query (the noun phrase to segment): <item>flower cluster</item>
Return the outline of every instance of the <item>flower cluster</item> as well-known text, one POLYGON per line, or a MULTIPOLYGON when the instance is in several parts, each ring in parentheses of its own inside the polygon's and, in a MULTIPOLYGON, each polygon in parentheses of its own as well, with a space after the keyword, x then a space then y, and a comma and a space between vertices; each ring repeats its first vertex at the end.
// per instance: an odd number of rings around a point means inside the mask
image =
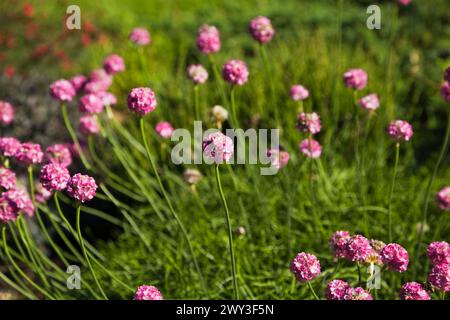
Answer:
POLYGON ((275 31, 269 18, 262 16, 258 16, 250 21, 249 26, 249 31, 252 37, 257 41, 261 43, 266 43, 270 41, 274 35, 275 31))
POLYGON ((204 157, 213 163, 220 164, 224 162, 229 162, 233 156, 234 150, 234 145, 232 139, 220 132, 215 132, 210 134, 203 139, 202 148, 204 157))
POLYGON ((290 93, 289 91, 290 96, 294 101, 298 101, 307 99, 309 96, 309 92, 304 86, 300 85, 293 85, 290 89, 290 93))
POLYGON ((221 47, 221 43, 219 31, 215 26, 204 25, 199 28, 198 33, 197 42, 197 46, 200 51, 205 54, 211 54, 219 51, 221 47))
POLYGON ((351 69, 344 73, 344 82, 346 86, 352 88, 356 90, 360 90, 365 88, 367 84, 368 76, 366 72, 362 69, 357 68, 359 69, 351 69))
POLYGON ((311 138, 307 138, 307 139, 302 140, 299 145, 299 148, 303 155, 309 158, 319 158, 321 155, 322 151, 322 147, 319 142, 311 138))
POLYGON ((156 287, 152 286, 144 285, 140 285, 137 289, 134 295, 134 300, 163 300, 163 297, 161 293, 156 287))
POLYGON ((413 134, 413 130, 411 125, 406 121, 402 120, 396 120, 392 122, 391 122, 388 127, 388 134, 394 139, 399 142, 402 141, 409 141, 411 138, 413 134))
POLYGON ((321 266, 319 261, 316 256, 305 252, 301 252, 297 254, 297 255, 291 263, 290 269, 294 274, 296 278, 299 282, 304 282, 311 281, 319 275, 321 271, 321 266))
POLYGON ((286 151, 281 150, 277 149, 270 149, 267 151, 267 155, 270 159, 271 165, 277 169, 280 169, 284 167, 288 164, 289 160, 290 157, 288 152, 286 151))
POLYGON ((316 112, 308 113, 303 112, 298 115, 297 122, 297 127, 300 131, 313 134, 313 135, 319 133, 321 129, 320 117, 319 116, 316 112))
POLYGON ((68 182, 67 187, 67 193, 73 198, 78 201, 82 203, 89 201, 95 197, 97 188, 97 184, 93 178, 87 175, 83 175, 79 173, 73 175, 68 182))
POLYGON ((155 128, 156 133, 163 138, 167 138, 166 139, 171 137, 174 131, 174 129, 170 123, 166 121, 162 121, 158 123, 155 128))
POLYGON ((207 71, 202 65, 198 64, 188 65, 187 71, 189 78, 196 84, 203 84, 208 78, 208 73, 207 71))
POLYGON ((129 94, 128 93, 127 103, 130 110, 136 113, 140 116, 144 116, 148 113, 153 111, 157 107, 157 102, 155 94, 150 88, 144 87, 139 87, 131 90, 129 94))
POLYGON ((247 67, 247 66, 243 61, 239 60, 230 60, 223 66, 222 73, 223 79, 228 82, 234 85, 242 85, 246 83, 248 79, 249 73, 247 67))
POLYGON ((4 125, 7 125, 11 124, 14 119, 14 109, 12 105, 8 102, 4 101, 0 101, 0 123, 4 125))
POLYGON ((150 33, 144 28, 134 28, 131 32, 129 36, 129 39, 134 43, 137 45, 142 46, 146 45, 150 43, 151 39, 150 33))

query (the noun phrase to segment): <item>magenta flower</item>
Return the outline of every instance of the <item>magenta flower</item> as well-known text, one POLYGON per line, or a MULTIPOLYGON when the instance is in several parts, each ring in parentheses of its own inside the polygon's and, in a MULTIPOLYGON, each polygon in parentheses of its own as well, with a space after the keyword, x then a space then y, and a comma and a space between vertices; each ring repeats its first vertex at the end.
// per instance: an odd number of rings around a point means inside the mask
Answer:
POLYGON ((297 125, 296 126, 300 131, 313 134, 313 135, 319 133, 321 129, 321 124, 319 115, 316 112, 308 113, 303 112, 298 115, 297 121, 297 125))
POLYGON ((363 97, 359 100, 359 105, 363 108, 367 110, 375 110, 380 107, 378 106, 380 105, 378 95, 374 93, 373 93, 363 97))
POLYGON ((220 132, 213 132, 207 136, 203 139, 202 148, 204 157, 217 164, 220 164, 224 162, 228 162, 232 159, 234 151, 234 147, 233 140, 229 137, 220 132))
POLYGON ((112 76, 107 73, 104 69, 98 69, 91 72, 88 82, 84 85, 84 91, 87 93, 94 93, 103 92, 108 90, 112 83, 112 76))
POLYGON ((17 214, 24 213, 31 217, 34 213, 34 206, 28 194, 25 189, 21 188, 17 188, 5 192, 2 194, 2 198, 6 199, 10 204, 13 209, 17 214))
POLYGON ((316 256, 303 252, 302 252, 297 254, 297 255, 291 263, 290 269, 294 274, 296 278, 299 282, 305 282, 310 281, 317 277, 321 273, 321 268, 320 263, 316 256))
POLYGON ((69 167, 72 162, 72 156, 70 151, 65 144, 55 144, 55 145, 49 146, 46 150, 44 154, 45 163, 46 162, 56 164, 65 167, 69 167))
POLYGON ((343 301, 344 300, 373 300, 372 296, 367 291, 360 287, 355 288, 351 288, 351 287, 346 290, 343 301))
POLYGON ((450 102, 450 85, 448 81, 445 81, 441 86, 440 92, 442 97, 443 97, 446 102, 450 102))
POLYGON ((86 135, 91 135, 98 134, 100 131, 100 127, 95 117, 91 115, 84 115, 86 116, 82 116, 79 120, 78 130, 82 133, 86 135))
POLYGON ((4 137, 0 138, 0 154, 6 157, 11 157, 15 156, 18 150, 20 149, 21 145, 20 141, 12 137, 4 137))
POLYGON ((346 296, 347 291, 350 287, 348 283, 342 280, 334 280, 330 282, 329 282, 325 291, 325 295, 328 300, 344 300, 345 294, 346 296))
POLYGON ((114 94, 113 94, 109 92, 99 92, 95 94, 101 99, 101 100, 104 106, 111 106, 116 104, 117 103, 117 99, 114 94))
POLYGON ((318 158, 321 156, 322 148, 319 142, 311 138, 307 139, 305 139, 299 144, 299 148, 303 155, 309 158, 318 158))
POLYGON ((76 200, 83 203, 90 200, 95 197, 96 193, 97 185, 94 179, 87 175, 83 175, 79 173, 73 175, 69 181, 67 187, 67 191, 70 196, 76 200))
POLYGON ((367 84, 368 77, 366 72, 362 69, 351 69, 344 73, 344 82, 346 86, 352 88, 356 90, 360 90, 365 88, 367 84))
POLYGON ((134 28, 131 32, 129 36, 129 39, 134 43, 140 46, 146 45, 150 43, 151 39, 150 33, 149 33, 147 29, 143 28, 134 28))
POLYGON ((14 119, 14 110, 12 105, 8 102, 4 101, 0 101, 0 123, 6 125, 7 125, 11 124, 14 119))
POLYGON ((409 256, 407 251, 400 245, 395 243, 391 243, 386 245, 381 252, 380 255, 383 263, 388 266, 388 268, 394 271, 401 272, 406 271, 409 263, 409 256))
POLYGON ((402 141, 409 141, 411 138, 413 134, 413 130, 411 125, 406 121, 400 120, 395 120, 390 123, 388 129, 388 133, 391 137, 399 142, 402 141))
POLYGON ((441 264, 439 265, 435 265, 432 269, 428 276, 428 280, 432 286, 438 289, 446 292, 450 291, 450 265, 446 264, 441 264))
POLYGON ((450 244, 444 241, 439 241, 441 242, 434 242, 430 244, 427 248, 427 255, 430 261, 433 265, 446 264, 450 264, 450 244))
POLYGON ((61 79, 54 82, 50 85, 50 95, 55 99, 61 101, 67 101, 65 102, 71 101, 76 94, 76 90, 75 89, 70 82, 64 79, 61 79))
POLYGON ((163 300, 163 297, 159 290, 155 287, 146 285, 142 285, 137 288, 137 289, 134 295, 134 300, 163 300))
POLYGON ((161 121, 156 125, 155 130, 159 136, 160 136, 163 138, 169 138, 171 137, 174 130, 174 129, 170 123, 166 121, 161 121))
POLYGON ((82 90, 87 81, 88 80, 86 76, 82 75, 76 75, 69 80, 76 92, 78 92, 82 90))
POLYGON ((104 105, 102 99, 96 94, 92 93, 84 95, 80 99, 80 104, 79 108, 81 112, 86 113, 100 113, 103 111, 104 105))
MULTIPOLYGON (((450 211, 450 187, 448 186, 447 186, 443 188, 436 194, 436 199, 438 203, 438 206, 443 210, 450 211)), ((0 145, 0 151, 1 149, 1 143, 0 145)))
POLYGON ((290 157, 288 152, 277 149, 269 149, 267 152, 267 156, 269 157, 271 162, 271 166, 276 167, 274 168, 280 169, 286 166, 288 163, 290 157))
POLYGON ((11 221, 15 221, 17 217, 17 213, 12 204, 3 194, 0 197, 0 221, 4 224, 6 224, 11 221))
POLYGON ((431 300, 429 293, 428 293, 420 283, 414 282, 408 282, 403 285, 400 291, 400 296, 401 300, 431 300))
POLYGON ((112 75, 117 73, 122 72, 125 70, 125 65, 124 61, 122 57, 116 54, 112 54, 105 59, 103 63, 103 67, 107 73, 112 75))
POLYGON ((355 262, 364 262, 369 256, 373 249, 372 248, 368 239, 361 235, 354 235, 347 240, 345 250, 345 257, 349 260, 355 262))
POLYGON ((50 163, 43 166, 40 172, 40 181, 43 187, 50 191, 60 191, 65 190, 70 179, 70 175, 68 169, 59 165, 50 163))
POLYGON ((41 183, 37 183, 36 186, 35 198, 38 203, 44 203, 52 196, 52 192, 49 190, 43 187, 41 183))
POLYGON ((17 188, 16 187, 16 176, 14 172, 13 171, 2 166, 0 166, 0 185, 3 189, 8 190, 17 188))
POLYGON ((153 111, 157 107, 157 102, 155 94, 150 88, 144 87, 139 87, 131 90, 128 96, 127 101, 128 106, 130 110, 136 113, 140 116, 144 116, 148 113, 153 111))
POLYGON ((350 235, 348 231, 336 231, 331 237, 329 240, 329 246, 333 253, 336 258, 345 258, 346 256, 346 248, 347 242, 350 238, 350 235))
POLYGON ((203 84, 208 78, 208 73, 207 71, 202 65, 198 64, 192 64, 194 65, 189 65, 187 69, 187 73, 190 79, 196 84, 203 84))
POLYGON ((40 145, 28 142, 26 143, 22 143, 20 147, 17 151, 15 155, 15 158, 21 163, 25 165, 29 165, 41 163, 43 159, 43 153, 40 145))
POLYGON ((308 98, 309 96, 309 92, 304 86, 300 85, 293 85, 290 89, 290 97, 295 101, 304 100, 308 98))
POLYGON ((247 66, 243 61, 239 60, 230 60, 223 66, 222 73, 223 79, 228 82, 234 85, 242 85, 246 83, 248 79, 249 73, 247 67, 247 66))
POLYGON ((200 51, 205 54, 211 54, 216 52, 220 50, 221 46, 221 43, 219 31, 215 26, 206 25, 206 24, 199 28, 198 33, 197 42, 197 46, 200 51))
POLYGON ((274 35, 275 31, 269 18, 262 16, 258 16, 250 21, 249 26, 249 31, 252 37, 257 41, 261 43, 266 43, 270 41, 274 35))

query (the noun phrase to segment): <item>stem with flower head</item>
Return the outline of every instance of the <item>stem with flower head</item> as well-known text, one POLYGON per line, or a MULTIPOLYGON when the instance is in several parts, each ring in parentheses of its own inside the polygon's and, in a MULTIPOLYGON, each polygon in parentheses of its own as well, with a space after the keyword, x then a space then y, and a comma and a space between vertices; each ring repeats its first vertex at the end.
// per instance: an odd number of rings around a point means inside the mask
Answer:
POLYGON ((312 286, 310 281, 307 281, 308 286, 311 292, 316 300, 320 300, 320 299, 315 292, 315 291, 312 286))
POLYGON ((400 143, 396 141, 396 146, 395 161, 393 174, 392 179, 388 201, 388 226, 389 238, 389 242, 392 242, 392 210, 391 210, 393 194, 395 186, 396 179, 398 167, 400 143))

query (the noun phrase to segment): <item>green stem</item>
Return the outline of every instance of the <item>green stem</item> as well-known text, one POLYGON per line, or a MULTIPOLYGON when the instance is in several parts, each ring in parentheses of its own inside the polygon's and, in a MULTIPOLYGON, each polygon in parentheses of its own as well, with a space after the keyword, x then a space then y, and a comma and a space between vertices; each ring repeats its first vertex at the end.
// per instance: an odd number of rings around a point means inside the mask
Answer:
POLYGON ((213 70, 214 76, 217 86, 218 91, 221 93, 222 98, 222 102, 226 107, 227 101, 226 96, 224 88, 223 83, 221 80, 221 76, 218 68, 214 60, 213 55, 209 54, 208 57, 210 65, 213 70))
POLYGON ((391 186, 389 195, 388 208, 388 222, 389 242, 393 241, 392 240, 392 207, 391 209, 392 203, 393 193, 394 191, 397 173, 398 168, 399 156, 400 143, 398 141, 396 144, 396 148, 395 161, 393 174, 391 186))
POLYGON ((315 291, 312 286, 310 281, 307 282, 309 288, 313 295, 316 300, 320 300, 320 299, 315 292, 315 291))
POLYGON ((199 87, 196 83, 196 85, 194 85, 194 101, 195 119, 201 121, 200 111, 199 106, 199 87))
POLYGON ((232 112, 232 116, 233 126, 235 128, 239 128, 239 122, 237 117, 237 113, 235 99, 235 86, 233 85, 231 86, 230 95, 230 100, 232 112))

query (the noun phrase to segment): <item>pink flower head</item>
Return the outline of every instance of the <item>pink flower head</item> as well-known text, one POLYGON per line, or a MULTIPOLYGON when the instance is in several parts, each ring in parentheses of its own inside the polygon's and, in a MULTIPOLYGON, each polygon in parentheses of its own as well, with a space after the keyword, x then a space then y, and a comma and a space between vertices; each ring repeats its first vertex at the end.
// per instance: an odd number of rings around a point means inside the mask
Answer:
POLYGON ((108 74, 114 74, 119 72, 123 72, 125 69, 125 65, 124 61, 122 57, 116 54, 114 54, 109 56, 103 61, 103 66, 105 70, 108 74))
POLYGON ((368 77, 366 72, 362 69, 351 69, 344 73, 344 82, 346 86, 352 88, 356 90, 360 90, 365 88, 367 84, 368 77))
POLYGON ((116 104, 117 103, 117 99, 114 94, 113 94, 109 92, 99 92, 95 94, 101 99, 101 100, 104 106, 111 106, 116 104))
POLYGON ((450 211, 450 187, 448 186, 447 186, 443 188, 436 194, 436 199, 440 208, 443 210, 450 211))
POLYGON ((41 183, 37 183, 36 188, 35 198, 38 203, 44 203, 52 196, 52 192, 49 190, 43 187, 41 183))
POLYGON ((220 132, 213 132, 204 138, 202 145, 203 155, 208 159, 212 161, 217 164, 230 161, 233 156, 234 151, 234 147, 233 140, 229 137, 220 132))
POLYGON ((411 0, 397 0, 397 3, 403 6, 406 6, 410 4, 411 0))
POLYGON ((313 139, 305 139, 299 144, 299 148, 303 155, 309 158, 316 158, 320 157, 322 150, 322 148, 319 142, 313 139))
POLYGON ((380 254, 382 260, 384 264, 388 266, 388 268, 394 271, 401 272, 406 271, 409 263, 409 256, 407 251, 400 245, 395 243, 391 243, 386 245, 383 249, 380 254))
POLYGON ((10 201, 2 194, 0 197, 0 222, 4 223, 5 224, 11 221, 15 221, 17 217, 17 212, 10 201))
POLYGON ((359 100, 359 105, 363 108, 367 110, 375 110, 380 107, 378 106, 380 105, 378 95, 374 93, 373 93, 363 97, 359 100))
POLYGON ((65 190, 70 179, 70 175, 68 169, 56 164, 50 163, 43 166, 40 172, 40 181, 43 187, 51 191, 60 191, 65 190))
POLYGON ((373 300, 372 296, 367 291, 360 287, 355 288, 351 288, 351 287, 347 289, 343 300, 373 300))
POLYGON ((69 167, 72 162, 72 156, 70 151, 65 144, 55 144, 55 145, 49 146, 46 150, 44 156, 45 162, 52 163, 59 165, 63 167, 69 167))
POLYGON ((450 66, 448 67, 447 68, 444 73, 444 80, 448 82, 450 82, 450 66))
POLYGON ((290 90, 290 97, 295 101, 304 100, 308 98, 309 96, 309 92, 304 86, 300 85, 293 85, 290 90))
POLYGON ((444 264, 450 264, 450 244, 444 241, 439 241, 441 242, 434 242, 429 245, 427 249, 427 255, 430 261, 433 265, 444 264))
POLYGON ((20 148, 21 147, 21 143, 16 139, 12 137, 4 137, 0 138, 0 152, 3 156, 10 157, 15 156, 15 155, 20 148))
POLYGON ((388 129, 388 134, 393 138, 398 141, 409 141, 411 138, 413 134, 413 130, 411 125, 406 121, 400 120, 395 120, 390 123, 388 129))
POLYGON ((150 34, 148 30, 144 28, 134 28, 131 32, 129 38, 132 42, 140 46, 146 45, 150 43, 151 39, 150 34))
POLYGON ((84 87, 84 91, 87 93, 96 93, 106 91, 108 90, 112 83, 112 76, 107 73, 104 69, 97 69, 93 71, 92 71, 89 78, 88 82, 86 83, 84 87))
POLYGON ((43 158, 43 153, 40 145, 28 142, 26 143, 22 143, 20 147, 17 151, 15 155, 15 158, 21 163, 25 165, 37 164, 42 162, 43 158))
POLYGON ((216 52, 220 50, 221 46, 221 43, 219 31, 215 26, 206 25, 206 24, 199 28, 198 33, 197 42, 197 46, 200 51, 205 54, 211 54, 216 52))
POLYGON ((329 240, 329 245, 333 253, 336 258, 345 258, 346 256, 346 248, 347 242, 350 238, 350 235, 348 231, 336 231, 331 237, 329 240))
POLYGON ((277 149, 271 149, 267 151, 267 156, 270 158, 272 166, 278 169, 285 167, 288 163, 290 157, 288 152, 277 149))
POLYGON ((242 85, 246 83, 248 79, 249 73, 247 67, 247 66, 243 61, 239 60, 230 60, 223 66, 222 73, 223 79, 228 82, 234 85, 242 85))
POLYGON ((252 37, 256 40, 261 43, 266 43, 270 41, 274 35, 275 31, 269 18, 262 16, 258 16, 250 21, 249 26, 249 31, 252 37))
POLYGON ((428 276, 428 280, 432 286, 438 289, 446 292, 450 291, 450 265, 446 264, 441 264, 439 265, 435 265, 432 269, 428 276))
POLYGON ((16 177, 15 173, 11 170, 1 166, 0 169, 0 186, 4 189, 6 190, 15 189, 16 185, 16 177))
POLYGON ((325 295, 328 300, 344 300, 345 294, 346 296, 347 291, 350 287, 348 283, 342 280, 334 280, 330 282, 329 282, 325 291, 325 295))
POLYGON ((174 129, 170 123, 166 121, 161 121, 156 125, 155 130, 159 136, 160 136, 163 138, 169 138, 171 137, 174 130, 174 129))
POLYGON ((371 238, 370 243, 372 249, 368 256, 364 262, 365 262, 369 264, 383 265, 383 261, 380 254, 383 249, 386 245, 384 242, 378 240, 372 239, 371 238))
POLYGON ((100 128, 98 123, 95 117, 91 115, 85 115, 80 118, 78 128, 80 132, 86 135, 90 135, 97 134, 100 132, 100 128))
POLYGON ((76 75, 69 80, 76 92, 78 92, 83 89, 83 88, 87 81, 87 77, 83 75, 76 75))
POLYGON ((441 86, 440 92, 442 97, 443 97, 446 102, 450 102, 450 85, 448 81, 445 81, 441 86))
POLYGON ((25 189, 21 188, 17 188, 5 192, 2 194, 2 198, 6 199, 10 204, 13 209, 17 213, 24 213, 31 217, 34 213, 34 206, 28 194, 25 189))
POLYGON ((11 124, 14 119, 14 110, 12 105, 8 102, 4 101, 0 101, 0 123, 6 125, 7 125, 11 124))
POLYGON ((348 260, 355 262, 364 262, 369 256, 372 251, 372 248, 368 239, 361 235, 354 235, 347 240, 345 250, 345 255, 348 260))
POLYGON ((67 101, 65 102, 71 101, 76 94, 76 90, 75 89, 70 82, 64 79, 61 79, 54 82, 50 85, 50 95, 55 99, 61 101, 67 101))
POLYGON ((103 111, 104 105, 102 99, 96 94, 92 93, 84 95, 80 99, 80 105, 79 107, 81 112, 86 113, 100 113, 103 111))
POLYGON ((127 101, 128 106, 130 110, 136 113, 140 116, 144 116, 148 113, 153 111, 157 107, 157 102, 155 94, 150 88, 144 87, 139 87, 131 90, 128 96, 127 101))
POLYGON ((159 290, 155 287, 146 285, 142 285, 137 288, 137 289, 134 295, 134 300, 163 300, 163 297, 159 290))
POLYGON ((316 134, 320 132, 321 128, 321 124, 319 115, 316 112, 308 113, 303 112, 298 115, 296 128, 297 127, 300 131, 315 134, 316 134))
POLYGON ((321 273, 321 268, 320 263, 316 256, 303 252, 302 252, 297 254, 297 255, 291 263, 290 269, 294 274, 296 278, 299 282, 305 282, 310 281, 317 277, 321 273))
POLYGON ((71 177, 68 183, 67 187, 67 191, 70 196, 76 200, 83 203, 90 200, 95 197, 96 193, 97 185, 94 179, 88 175, 84 175, 77 173, 71 177))
POLYGON ((207 71, 202 65, 198 64, 188 65, 187 71, 189 78, 196 84, 203 84, 208 78, 208 73, 207 71))
POLYGON ((429 300, 431 299, 429 294, 420 283, 414 282, 408 282, 403 285, 400 291, 400 296, 401 300, 429 300))

